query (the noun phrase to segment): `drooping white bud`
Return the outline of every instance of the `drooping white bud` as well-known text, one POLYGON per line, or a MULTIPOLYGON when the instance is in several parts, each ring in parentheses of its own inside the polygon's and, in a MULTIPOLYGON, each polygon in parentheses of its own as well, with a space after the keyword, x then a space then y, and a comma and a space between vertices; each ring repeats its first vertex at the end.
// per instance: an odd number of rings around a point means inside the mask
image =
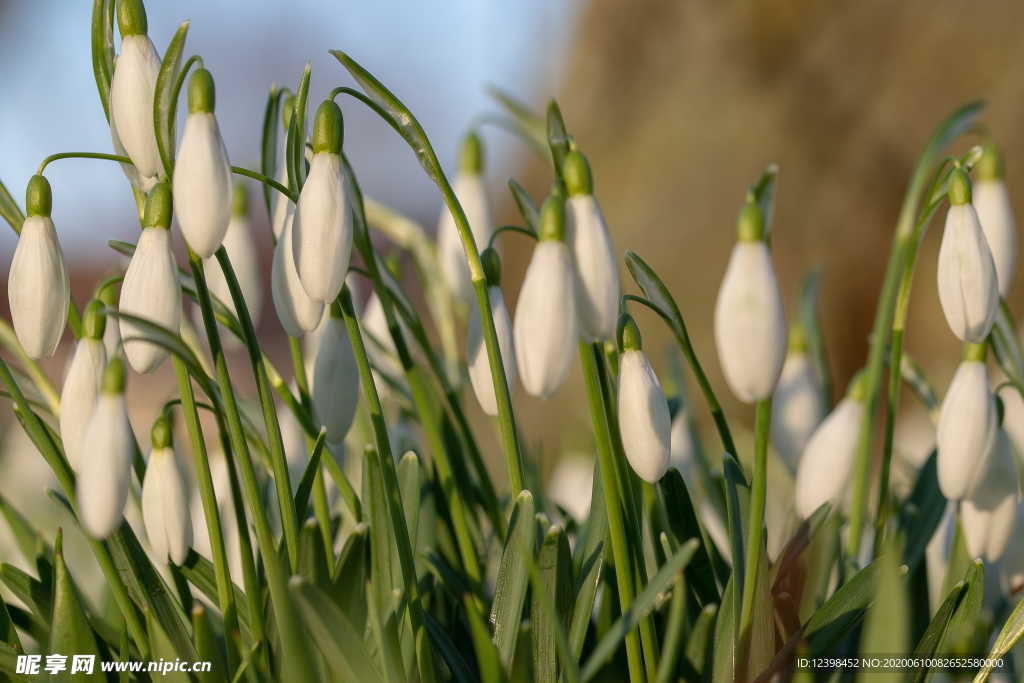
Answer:
POLYGON ((534 251, 523 282, 514 317, 514 344, 518 370, 524 389, 532 395, 544 398, 551 396, 561 385, 571 365, 578 339, 575 287, 571 253, 564 241, 564 200, 552 194, 545 202, 541 212, 540 240, 534 251))
POLYGON ((104 375, 101 391, 84 438, 89 450, 82 453, 79 461, 76 488, 79 518, 86 531, 95 538, 104 539, 114 532, 121 523, 130 485, 133 451, 135 440, 128 418, 124 394, 125 372, 123 361, 117 356, 108 362, 104 375))
MULTIPOLYGON (((168 186, 163 182, 154 187, 147 199, 143 229, 122 283, 118 308, 120 312, 148 320, 165 328, 176 334, 181 326, 182 305, 177 266, 172 250, 169 230, 171 211, 171 198, 168 186)), ((154 371, 167 357, 169 351, 145 339, 153 335, 142 326, 123 318, 119 322, 126 356, 134 371, 145 374, 154 371)))
POLYGON ((801 455, 809 439, 824 417, 824 407, 821 396, 819 382, 802 340, 803 333, 795 329, 791 332, 790 344, 791 350, 787 355, 779 381, 773 395, 771 436, 774 447, 791 471, 795 472, 801 455))
POLYGON ((1008 294, 1014 279, 1017 261, 1018 241, 1015 218, 1007 186, 1003 178, 1001 157, 994 145, 990 144, 985 147, 981 158, 978 163, 978 179, 973 188, 973 204, 993 257, 999 288, 1000 295, 1005 298, 1008 294))
POLYGON ((360 381, 358 368, 346 327, 339 307, 333 304, 330 313, 322 324, 312 375, 311 389, 314 412, 317 421, 327 429, 327 440, 334 442, 341 441, 347 434, 353 422, 360 394, 360 381))
POLYGON ((77 471, 83 453, 88 453, 90 447, 86 439, 86 432, 98 398, 106 361, 106 354, 103 338, 107 322, 102 311, 103 303, 95 299, 87 306, 83 322, 83 334, 77 345, 62 388, 59 419, 60 433, 66 455, 72 468, 77 471))
MULTIPOLYGON (((235 185, 232 215, 222 244, 228 256, 242 292, 243 298, 254 326, 259 322, 263 299, 259 257, 253 237, 248 215, 247 194, 244 184, 235 185)), ((232 311, 237 313, 225 277, 216 257, 204 260, 204 271, 210 292, 232 311)))
POLYGON ((996 406, 988 381, 988 375, 985 363, 985 345, 965 344, 965 355, 951 382, 942 406, 937 428, 938 478, 941 491, 949 500, 959 500, 970 497, 977 483, 985 473, 992 456, 998 431, 996 406))
POLYGON ((192 542, 192 527, 189 497, 184 477, 171 444, 170 427, 162 417, 154 427, 152 436, 153 448, 148 460, 141 498, 143 520, 149 542, 158 561, 164 562, 168 560, 180 566, 185 560, 192 542))
POLYGON ((961 502, 961 525, 970 557, 994 562, 1002 556, 1014 532, 1017 505, 1020 499, 1019 490, 1019 476, 1013 444, 1004 430, 999 429, 991 459, 970 496, 961 502))
POLYGON ((824 502, 832 503, 834 509, 842 503, 847 492, 855 458, 860 430, 865 408, 861 375, 852 382, 847 394, 812 434, 800 458, 797 473, 795 495, 797 513, 804 519, 809 518, 824 502))
POLYGON ((631 317, 625 315, 620 325, 620 346, 622 350, 619 361, 618 402, 618 418, 622 442, 626 457, 631 467, 641 479, 654 485, 661 478, 669 467, 671 420, 665 395, 642 347, 639 330, 631 317))
POLYGON ((995 266, 990 248, 971 202, 970 182, 965 172, 959 168, 954 170, 950 183, 950 205, 940 248, 937 273, 940 302, 948 324, 953 333, 963 341, 978 343, 983 342, 991 330, 998 308, 999 290, 995 266))
POLYGON ((110 91, 110 120, 115 138, 120 141, 136 169, 144 191, 149 191, 156 183, 162 168, 154 128, 154 94, 161 63, 156 49, 148 36, 145 11, 140 1, 118 3, 118 22, 122 37, 121 50, 115 61, 110 91))
POLYGON ((321 104, 317 111, 312 139, 314 152, 309 173, 297 202, 292 230, 292 237, 295 263, 300 281, 310 299, 323 303, 329 303, 335 299, 341 290, 349 266, 353 233, 352 215, 341 167, 342 122, 340 108, 330 99, 321 104))
MULTIPOLYGON (((471 133, 463 140, 459 163, 459 170, 452 183, 455 194, 466 216, 478 251, 486 249, 494 230, 491 219, 483 171, 483 153, 481 141, 475 133, 471 133)), ((438 256, 445 279, 453 295, 468 306, 473 300, 473 292, 467 260, 460 235, 454 219, 446 206, 442 206, 437 230, 438 256)))
MULTIPOLYGON (((488 283, 488 296, 506 379, 510 394, 514 387, 517 373, 512 324, 499 283, 500 279, 500 263, 496 252, 492 249, 486 249, 481 257, 488 283)), ((482 409, 486 414, 494 416, 498 414, 497 400, 486 347, 483 336, 481 313, 478 306, 472 305, 468 327, 467 354, 469 375, 475 395, 482 409)))
POLYGON ((214 112, 215 100, 213 78, 206 69, 198 69, 191 75, 188 94, 189 109, 174 169, 174 209, 183 235, 190 248, 202 258, 210 258, 223 242, 232 212, 232 191, 231 168, 227 153, 214 112))
POLYGON ((36 359, 52 356, 58 345, 67 320, 70 292, 68 272, 55 228, 50 216, 52 203, 50 185, 42 175, 35 175, 29 182, 27 193, 27 217, 23 223, 9 272, 8 293, 12 323, 19 342, 30 357, 36 359))
POLYGON ((779 378, 785 357, 787 335, 781 297, 769 249, 764 240, 763 223, 760 211, 755 202, 748 202, 740 216, 738 241, 733 250, 717 299, 714 320, 714 335, 719 358, 726 381, 737 398, 746 403, 752 403, 770 396, 779 378))
POLYGON ((278 317, 287 334, 297 338, 316 328, 323 315, 323 302, 313 300, 308 296, 299 279, 295 264, 293 248, 293 213, 289 212, 284 225, 283 231, 275 247, 272 268, 272 297, 278 317))
POLYGON ((593 193, 590 167, 585 157, 578 150, 572 150, 563 161, 563 172, 569 196, 566 206, 566 241, 573 253, 577 288, 577 311, 579 316, 581 335, 589 341, 610 339, 614 333, 619 313, 620 290, 618 268, 607 226, 599 204, 593 193))

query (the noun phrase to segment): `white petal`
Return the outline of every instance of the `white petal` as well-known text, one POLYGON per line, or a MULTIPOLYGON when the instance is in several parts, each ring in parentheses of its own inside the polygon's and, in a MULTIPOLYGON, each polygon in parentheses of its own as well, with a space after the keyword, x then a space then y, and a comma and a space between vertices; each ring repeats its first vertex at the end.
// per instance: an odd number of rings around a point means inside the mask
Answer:
POLYGON ((734 394, 743 402, 752 403, 770 396, 780 375, 785 356, 787 335, 780 292, 767 246, 762 242, 740 242, 735 245, 719 293, 715 310, 714 331, 717 350, 725 378, 734 394))
POLYGON ((89 447, 80 460, 76 491, 80 519, 87 532, 95 538, 104 539, 114 532, 121 522, 130 484, 134 438, 127 415, 124 395, 102 394, 99 398, 87 431, 86 442, 89 447))
POLYGON ((978 343, 983 342, 991 329, 997 310, 999 294, 992 255, 972 206, 965 204, 950 207, 940 248, 937 274, 940 303, 951 330, 960 340, 978 343))
POLYGON ((938 454, 938 478, 941 490, 948 499, 959 500, 970 496, 992 456, 997 436, 997 418, 994 400, 989 387, 985 363, 977 361, 963 361, 956 371, 942 405, 936 435, 938 454))
POLYGON ((856 452, 859 432, 864 410, 864 403, 848 397, 842 400, 814 432, 807 444, 799 463, 795 493, 797 513, 806 520, 824 503, 831 502, 834 508, 841 502, 848 487, 856 452))
POLYGON ((292 249, 293 240, 292 220, 290 216, 285 223, 281 238, 277 242, 274 253, 272 271, 272 297, 278 317, 287 334, 293 337, 302 337, 305 333, 314 329, 319 323, 323 314, 323 303, 310 299, 299 280, 292 249))
MULTIPOLYGON (((244 300, 254 326, 258 323, 262 307, 263 293, 260 272, 259 256, 248 219, 243 216, 233 216, 230 221, 222 244, 228 256, 242 292, 244 300)), ((235 313, 235 306, 222 270, 216 258, 211 258, 204 261, 204 271, 210 292, 235 313)))
POLYGON ((570 252, 564 243, 553 241, 542 241, 537 246, 527 270, 518 301, 514 321, 514 345, 520 378, 526 391, 532 395, 545 398, 553 394, 562 383, 571 365, 578 341, 573 272, 570 252))
POLYGON ((24 221, 9 273, 8 292, 12 323, 19 341, 29 356, 35 359, 52 356, 60 341, 67 317, 69 301, 69 283, 67 270, 54 226, 50 217, 31 216, 24 221))
MULTIPOLYGON (((272 190, 273 200, 272 228, 275 239, 279 239, 289 214, 294 211, 294 204, 287 196, 276 190, 272 190)), ((277 177, 278 183, 285 187, 289 187, 289 180, 288 165, 283 159, 277 177)))
MULTIPOLYGON (((439 258, 445 278, 454 296, 467 304, 473 302, 473 293, 467 261, 461 239, 454 220, 446 206, 442 206, 437 232, 439 258)), ((453 183, 453 189, 465 214, 475 241, 478 252, 482 252, 487 246, 494 229, 492 225, 484 180, 482 176, 473 174, 458 174, 453 183)))
POLYGON ((774 446, 791 471, 795 471, 801 454, 814 431, 824 417, 824 406, 821 399, 820 388, 813 367, 806 353, 795 352, 788 354, 773 397, 771 438, 774 446))
MULTIPOLYGON (((484 342, 479 307, 474 305, 471 310, 468 328, 467 354, 469 375, 475 395, 484 413, 494 416, 499 414, 486 346, 484 342)), ((510 392, 514 389, 517 370, 513 339, 512 324, 500 287, 488 287, 488 294, 506 379, 510 392)))
POLYGON ((573 196, 566 203, 566 240, 573 254, 577 285, 577 304, 580 321, 581 334, 591 341, 609 339, 614 336, 618 319, 620 292, 618 270, 611 241, 605 220, 597 200, 592 195, 573 196))
POLYGON ((1018 239, 1014 215, 1006 183, 1001 179, 976 181, 972 189, 973 205, 992 254, 1001 296, 1006 297, 1014 279, 1017 259, 1018 239))
POLYGON ((671 423, 666 399, 660 384, 645 354, 641 351, 627 350, 620 357, 618 396, 619 425, 626 457, 636 474, 649 483, 655 483, 663 476, 669 465, 671 423))
POLYGON ((136 168, 143 183, 143 189, 147 191, 151 188, 162 168, 154 130, 153 106, 155 86, 160 67, 160 59, 152 42, 147 35, 129 35, 122 40, 120 53, 115 62, 110 91, 110 101, 112 125, 116 127, 117 136, 136 168))
POLYGON ((173 179, 174 191, 173 195, 174 211, 186 243, 202 258, 210 258, 220 246, 226 234, 232 207, 232 182, 230 165, 215 115, 208 111, 188 114, 175 163, 173 179))
POLYGON ((311 389, 314 411, 320 424, 327 428, 327 438, 331 441, 340 441, 346 436, 352 424, 359 398, 360 388, 358 369, 343 319, 330 316, 324 322, 314 366, 311 389))
MULTIPOLYGON (((181 325, 182 306, 176 261, 171 250, 169 230, 161 228, 145 228, 142 233, 125 275, 120 294, 119 310, 148 320, 176 333, 181 325)), ((122 318, 119 322, 121 337, 125 340, 124 349, 126 357, 134 370, 140 373, 153 372, 164 360, 169 353, 160 346, 137 338, 151 336, 144 328, 122 318)))
POLYGON ((154 449, 149 458, 142 490, 142 513, 147 535, 156 557, 163 561, 169 558, 175 565, 183 564, 192 543, 192 527, 188 495, 184 478, 173 449, 154 449))
POLYGON ((690 428, 688 415, 685 408, 680 408, 672 420, 670 438, 670 465, 679 471, 687 485, 693 485, 693 474, 697 465, 697 446, 690 428))
MULTIPOLYGON (((86 438, 86 432, 99 395, 100 385, 106 362, 106 352, 102 341, 83 337, 77 345, 62 388, 60 408, 60 432, 65 452, 72 467, 77 471, 83 455, 90 451, 86 438)), ((114 321, 110 319, 106 324, 113 325, 114 321)))
POLYGON ((338 155, 327 153, 314 154, 310 170, 297 204, 293 225, 293 245, 296 268, 303 287, 310 298, 322 302, 334 301, 341 289, 349 266, 353 233, 351 210, 347 199, 338 155))

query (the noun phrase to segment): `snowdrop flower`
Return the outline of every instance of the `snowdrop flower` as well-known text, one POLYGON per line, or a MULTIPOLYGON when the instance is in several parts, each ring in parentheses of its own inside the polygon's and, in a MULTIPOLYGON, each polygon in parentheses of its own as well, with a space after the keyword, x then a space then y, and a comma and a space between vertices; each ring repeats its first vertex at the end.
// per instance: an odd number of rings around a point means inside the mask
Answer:
POLYGON ((985 146, 983 153, 978 165, 978 179, 973 188, 973 205, 991 252, 996 272, 1000 296, 1006 297, 1012 284, 1015 274, 1018 246, 1018 239, 1014 215, 1007 187, 1003 178, 1002 162, 998 151, 994 145, 990 144, 985 146))
POLYGON ((593 194, 591 170, 586 159, 580 152, 572 150, 563 161, 563 172, 569 196, 566 206, 566 240, 573 254, 577 288, 577 305, 581 334, 589 341, 610 339, 615 331, 619 310, 620 289, 617 264, 607 226, 599 204, 593 194))
POLYGON ((859 374, 851 383, 846 395, 813 433, 804 450, 798 466, 795 491, 796 511, 804 519, 809 518, 824 502, 832 503, 833 509, 843 502, 853 468, 861 425, 865 410, 864 399, 863 374, 859 374))
POLYGON ((1014 531, 1019 497, 1019 477, 1013 444, 1005 431, 999 429, 990 464, 979 477, 979 481, 971 495, 961 503, 961 523, 968 551, 971 557, 994 562, 1002 556, 1014 531))
POLYGON ((288 335, 298 338, 317 327, 323 315, 323 302, 313 300, 307 294, 300 281, 296 268, 293 249, 293 212, 289 211, 281 236, 275 247, 273 258, 271 292, 276 311, 282 326, 288 335))
POLYGON ((816 373, 807 353, 807 341, 802 326, 794 325, 790 331, 789 348, 781 374, 773 395, 771 437, 774 446, 791 471, 796 471, 800 456, 811 436, 824 417, 825 410, 816 373))
POLYGON ((76 491, 80 519, 86 531, 95 538, 104 539, 114 532, 121 523, 130 485, 133 452, 135 440, 128 418, 124 394, 126 373, 123 361, 118 356, 108 361, 103 377, 101 391, 87 429, 85 440, 89 448, 79 463, 76 491))
MULTIPOLYGON (((290 211, 294 211, 294 204, 287 196, 273 189, 271 225, 275 241, 279 240, 283 231, 284 225, 290 211)), ((278 183, 287 188, 290 182, 289 176, 286 143, 281 152, 279 168, 277 178, 278 183)), ((282 105, 282 121, 286 142, 292 113, 294 109, 294 95, 288 95, 282 105)))
POLYGON ((49 183, 42 175, 35 175, 30 179, 27 190, 27 217, 23 223, 9 272, 8 293, 12 322, 18 340, 29 357, 36 359, 52 356, 58 346, 67 318, 69 302, 69 277, 55 228, 51 218, 52 197, 49 183))
POLYGON ((107 357, 103 337, 107 325, 101 300, 92 300, 86 308, 83 318, 83 334, 77 345, 62 388, 59 421, 60 433, 66 455, 73 469, 78 470, 83 454, 89 451, 86 432, 99 395, 107 357))
POLYGON ((119 29, 122 37, 120 53, 115 61, 110 92, 110 121, 114 138, 124 148, 136 169, 144 191, 149 191, 156 183, 162 167, 155 135, 153 107, 155 87, 161 64, 159 55, 147 34, 147 16, 141 0, 121 0, 117 6, 119 29))
POLYGON ((165 417, 160 417, 152 429, 152 450, 149 457, 142 489, 141 499, 143 520, 151 548, 159 561, 164 562, 169 558, 175 565, 181 565, 185 560, 192 542, 192 528, 189 497, 184 477, 172 446, 172 434, 170 425, 165 417))
MULTIPOLYGON (((228 256, 242 292, 245 304, 254 326, 259 320, 263 297, 260 275, 259 258, 251 230, 248 214, 248 194, 244 184, 239 183, 234 188, 232 206, 232 213, 223 242, 224 248, 228 256)), ((226 279, 220 266, 215 257, 204 260, 204 271, 210 292, 223 303, 228 309, 237 314, 226 279)))
POLYGON ((339 304, 335 302, 330 308, 330 312, 323 323, 313 367, 311 389, 314 413, 319 423, 326 427, 328 440, 332 442, 342 441, 349 430, 353 421, 360 393, 360 380, 356 361, 339 304))
MULTIPOLYGON (((142 233, 123 280, 118 308, 121 312, 146 319, 177 334, 181 324, 182 304, 176 263, 171 247, 169 231, 172 201, 169 185, 160 182, 149 194, 145 207, 142 233)), ((130 364, 135 371, 143 374, 153 372, 164 360, 169 353, 159 346, 140 338, 149 335, 144 328, 122 317, 120 321, 120 332, 124 342, 124 351, 130 364)))
MULTIPOLYGON (((494 230, 491 220, 483 173, 484 159, 481 140, 476 133, 469 133, 463 141, 459 159, 459 169, 453 182, 453 189, 464 212, 478 250, 486 249, 494 230)), ((461 237, 454 219, 447 206, 442 206, 437 231, 439 258, 445 278, 453 295, 468 306, 473 300, 473 290, 466 256, 461 237)))
POLYGON ((971 201, 972 196, 970 182, 964 170, 957 167, 951 175, 949 193, 950 203, 939 253, 938 270, 938 289, 940 302, 948 324, 955 335, 963 341, 978 343, 983 342, 991 330, 998 306, 999 292, 994 260, 971 201))
MULTIPOLYGON (((487 290, 507 385, 510 393, 514 388, 517 371, 513 339, 512 325, 500 286, 500 261, 495 249, 487 248, 481 256, 487 284, 487 290)), ((473 304, 468 325, 467 355, 469 375, 474 392, 482 410, 487 414, 495 417, 498 413, 497 400, 486 348, 483 337, 481 314, 478 306, 473 304)))
POLYGON ((514 317, 514 348, 521 381, 526 391, 532 395, 544 398, 551 396, 561 385, 571 364, 578 338, 572 257, 565 242, 564 198, 552 193, 541 208, 539 239, 525 276, 514 317))
POLYGON ((762 213, 755 201, 749 200, 739 218, 738 241, 733 250, 716 302, 714 325, 715 342, 725 379, 733 393, 743 402, 752 403, 770 396, 780 376, 786 352, 786 331, 781 297, 764 232, 762 213))
POLYGON ((989 384, 985 362, 986 348, 984 344, 966 343, 963 359, 952 380, 942 405, 937 428, 937 460, 940 489, 949 500, 959 500, 970 497, 978 481, 982 480, 992 456, 998 431, 996 406, 989 384))
POLYGON ((639 330, 634 320, 627 314, 622 316, 618 334, 621 353, 619 361, 618 412, 620 431, 625 454, 632 468, 640 478, 653 485, 664 475, 669 465, 671 422, 667 401, 660 384, 642 348, 642 342, 639 330))
POLYGON ((189 247, 202 258, 210 258, 223 242, 232 213, 232 189, 231 169, 226 150, 215 115, 215 91, 213 78, 208 70, 201 68, 191 74, 188 91, 189 113, 186 120, 173 173, 174 197, 174 208, 182 234, 189 247))
POLYGON ((312 137, 313 155, 309 173, 297 202, 292 229, 292 240, 296 269, 301 283, 309 298, 315 301, 329 303, 336 298, 341 289, 349 266, 353 233, 352 216, 341 168, 341 154, 343 135, 342 111, 331 99, 321 103, 316 113, 312 137))

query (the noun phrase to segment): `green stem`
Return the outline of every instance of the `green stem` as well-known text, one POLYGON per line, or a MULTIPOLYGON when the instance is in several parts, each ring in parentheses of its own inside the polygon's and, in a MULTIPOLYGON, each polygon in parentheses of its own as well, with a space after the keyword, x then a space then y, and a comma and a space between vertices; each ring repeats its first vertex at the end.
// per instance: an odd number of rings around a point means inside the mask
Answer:
POLYGON ((14 353, 24 368, 28 376, 36 386, 46 403, 50 411, 55 417, 59 415, 60 407, 60 396, 49 379, 35 360, 29 357, 18 340, 12 328, 5 320, 0 320, 0 345, 4 346, 14 353))
POLYGON ((760 561, 764 551, 763 529, 765 513, 767 486, 767 455, 771 416, 772 398, 758 400, 756 407, 755 430, 755 455, 752 476, 751 494, 747 535, 745 574, 742 597, 742 603, 739 634, 742 640, 750 626, 760 561))
POLYGON ((276 190, 293 202, 297 202, 298 198, 298 194, 274 180, 258 172, 238 166, 232 166, 231 171, 235 174, 251 178, 257 180, 266 185, 276 190))
POLYGON ((72 158, 95 159, 115 161, 124 164, 133 165, 131 159, 126 156, 94 152, 67 152, 63 153, 59 153, 48 156, 41 162, 37 170, 37 175, 42 175, 46 167, 51 163, 58 160, 72 158))

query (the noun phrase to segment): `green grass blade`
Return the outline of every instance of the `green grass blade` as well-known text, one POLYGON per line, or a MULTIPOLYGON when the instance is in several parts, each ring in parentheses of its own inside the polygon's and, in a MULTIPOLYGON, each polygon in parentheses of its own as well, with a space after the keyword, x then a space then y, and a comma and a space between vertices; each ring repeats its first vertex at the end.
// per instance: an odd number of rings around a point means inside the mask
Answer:
POLYGON ((114 16, 114 0, 94 0, 91 24, 91 53, 94 75, 99 95, 105 115, 109 121, 109 107, 110 89, 113 72, 114 56, 113 20, 114 16))
POLYGON ((809 651, 812 656, 828 653, 835 644, 855 626, 859 623, 874 598, 876 588, 878 571, 878 560, 855 574, 840 587, 812 616, 805 625, 805 632, 809 651))
POLYGON ((531 631, 533 643, 533 676, 535 681, 546 683, 558 683, 558 647, 556 640, 559 631, 564 631, 573 600, 572 560, 567 537, 562 527, 552 526, 546 532, 536 560, 537 580, 531 593, 531 631))
MULTIPOLYGON (((940 643, 944 639, 950 619, 962 600, 967 591, 967 582, 959 582, 949 593, 931 620, 917 644, 913 652, 913 659, 922 661, 935 655, 940 643)), ((908 671, 908 683, 917 683, 924 680, 928 670, 923 665, 915 667, 908 671)))
POLYGON ((302 519, 305 515, 316 476, 320 469, 321 458, 325 448, 326 429, 322 427, 313 445, 312 451, 296 491, 294 502, 295 512, 298 519, 302 519))
POLYGON ((496 580, 495 595, 489 619, 493 628, 493 641, 497 647, 501 664, 509 671, 515 654, 529 579, 527 561, 523 554, 527 548, 531 553, 535 543, 534 500, 530 491, 522 491, 516 499, 509 525, 509 529, 496 580))
MULTIPOLYGON (((879 557, 877 575, 874 590, 874 599, 868 608, 860 641, 859 653, 863 656, 872 657, 884 655, 903 656, 909 653, 910 642, 909 605, 906 587, 906 569, 898 564, 899 553, 890 545, 889 551, 879 557)), ((860 681, 890 681, 894 683, 903 680, 903 674, 892 672, 861 671, 856 679, 860 681)))
POLYGON ((163 166, 166 178, 171 178, 173 174, 175 151, 175 132, 176 122, 173 118, 176 107, 176 85, 186 38, 190 22, 185 21, 179 27, 165 51, 154 89, 153 122, 158 150, 163 166))

